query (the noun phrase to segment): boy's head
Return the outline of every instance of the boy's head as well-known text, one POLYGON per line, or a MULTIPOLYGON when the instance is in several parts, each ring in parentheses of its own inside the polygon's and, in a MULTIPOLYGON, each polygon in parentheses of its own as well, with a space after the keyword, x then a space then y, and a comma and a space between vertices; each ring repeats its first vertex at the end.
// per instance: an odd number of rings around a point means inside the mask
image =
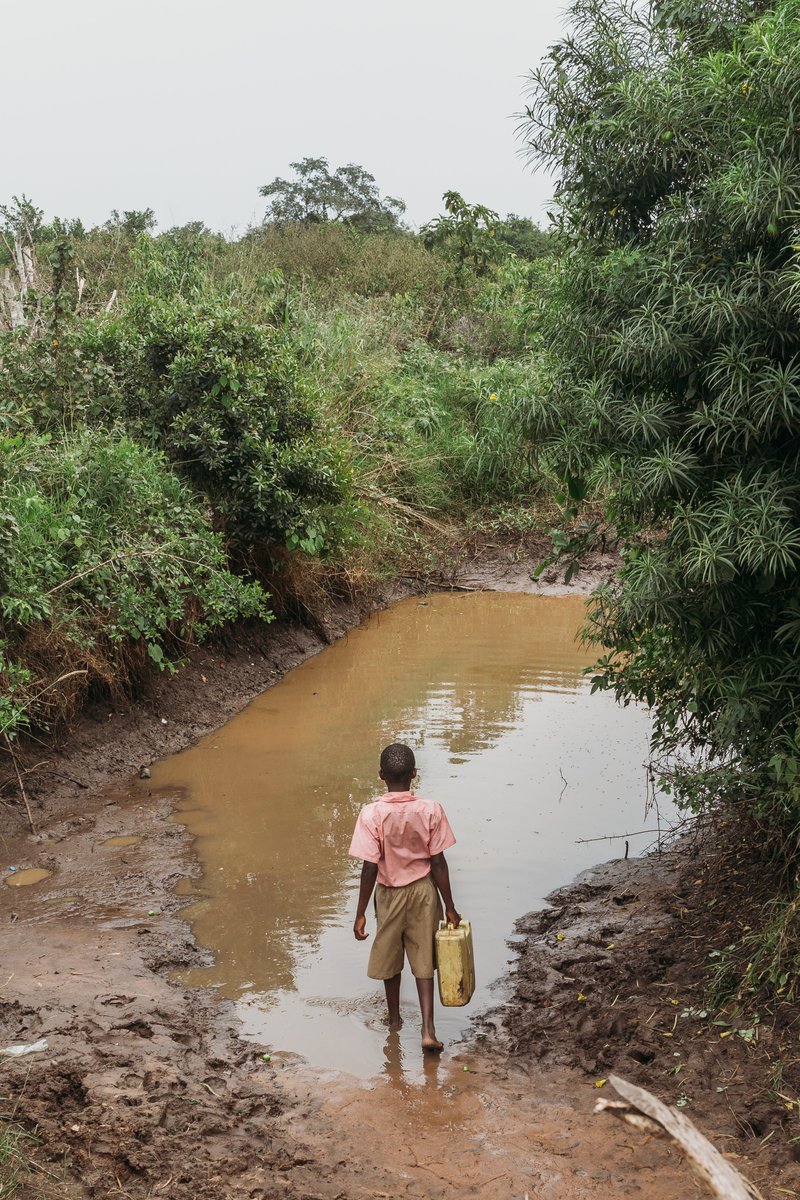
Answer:
POLYGON ((380 758, 380 778, 390 785, 410 782, 416 772, 415 756, 409 746, 399 743, 393 743, 383 749, 380 758))

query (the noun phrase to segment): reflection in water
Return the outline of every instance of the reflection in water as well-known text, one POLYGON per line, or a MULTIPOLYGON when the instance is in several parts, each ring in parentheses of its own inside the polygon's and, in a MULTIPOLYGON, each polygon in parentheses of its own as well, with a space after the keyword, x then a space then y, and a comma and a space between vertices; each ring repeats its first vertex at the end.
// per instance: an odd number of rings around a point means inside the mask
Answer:
POLYGON ((450 1064, 443 1067, 444 1060, 438 1055, 429 1054, 420 1056, 417 1041, 415 1036, 412 1050, 405 1044, 398 1030, 387 1030, 383 1051, 384 1059, 382 1073, 391 1086, 402 1092, 406 1092, 410 1084, 417 1086, 421 1080, 430 1090, 438 1090, 440 1083, 440 1072, 443 1078, 450 1064), (422 1069, 422 1074, 420 1079, 420 1064, 422 1069))
MULTIPOLYGON (((617 708, 607 694, 592 697, 580 673, 592 655, 574 639, 584 614, 581 598, 489 594, 439 596, 402 602, 294 671, 216 734, 153 769, 153 784, 184 789, 179 815, 195 836, 205 875, 188 914, 199 942, 214 951, 214 966, 187 974, 190 982, 212 984, 237 1001, 247 1029, 279 1049, 298 1051, 317 1064, 368 1074, 385 1069, 382 997, 366 978, 367 947, 355 943, 351 931, 359 866, 346 857, 356 813, 380 789, 376 771, 379 751, 388 741, 406 740, 416 749, 422 775, 417 790, 444 803, 459 842, 449 854, 456 903, 474 922, 481 987, 468 1010, 447 1010, 436 1020, 440 1033, 451 1038, 467 1027, 469 1012, 487 998, 487 985, 505 970, 513 919, 536 905, 547 892, 604 855, 605 846, 577 846, 574 840, 640 827, 649 723, 642 711, 617 708)), ((416 1004, 412 980, 400 1044, 420 1072, 416 1004)))

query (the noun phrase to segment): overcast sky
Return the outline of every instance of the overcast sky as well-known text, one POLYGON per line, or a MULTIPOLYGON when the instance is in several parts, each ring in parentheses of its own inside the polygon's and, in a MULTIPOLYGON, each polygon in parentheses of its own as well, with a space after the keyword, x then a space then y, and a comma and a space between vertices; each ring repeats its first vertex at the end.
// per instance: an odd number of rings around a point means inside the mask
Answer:
POLYGON ((564 0, 405 0, 391 4, 377 0, 135 0, 29 0, 3 8, 5 117, 0 162, 0 203, 23 191, 51 216, 80 216, 87 224, 103 221, 111 210, 154 208, 162 228, 198 219, 221 231, 241 230, 264 214, 258 186, 290 171, 288 163, 306 156, 327 156, 332 167, 353 161, 372 171, 382 191, 405 199, 411 223, 421 224, 441 210, 441 193, 455 188, 473 202, 542 219, 552 186, 543 175, 533 175, 520 157, 514 115, 522 109, 524 78, 560 33, 564 0))

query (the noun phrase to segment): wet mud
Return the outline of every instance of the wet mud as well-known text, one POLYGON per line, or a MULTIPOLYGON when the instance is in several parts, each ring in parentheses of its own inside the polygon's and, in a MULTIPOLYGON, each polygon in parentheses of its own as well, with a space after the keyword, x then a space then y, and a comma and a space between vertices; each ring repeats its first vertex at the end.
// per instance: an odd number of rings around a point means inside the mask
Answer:
POLYGON ((764 1013, 760 1022, 735 1003, 713 1007, 709 1000, 708 965, 731 937, 731 926, 742 927, 753 914, 746 900, 758 892, 757 879, 742 873, 732 891, 715 875, 719 855, 713 829, 684 835, 670 851, 639 860, 616 860, 585 872, 572 884, 549 895, 550 906, 516 922, 520 941, 507 1002, 481 1020, 488 1041, 511 1062, 525 1062, 533 1073, 544 1075, 567 1067, 578 1070, 589 1085, 602 1088, 611 1073, 624 1077, 681 1109, 769 1197, 800 1195, 800 1124, 794 1099, 798 1089, 796 1012, 764 1013))
POLYGON ((167 1195, 179 1200, 205 1196, 271 1194, 251 1190, 294 1162, 293 1139, 274 1122, 284 1105, 271 1068, 257 1048, 238 1041, 234 1020, 207 994, 177 987, 166 977, 169 968, 201 960, 176 911, 172 888, 179 875, 193 872, 184 831, 169 822, 169 807, 140 803, 123 787, 78 819, 65 821, 49 831, 59 850, 50 881, 36 889, 1 895, 2 965, 0 972, 0 1046, 47 1041, 45 1051, 0 1063, 3 1108, 42 1140, 32 1153, 38 1168, 18 1196, 39 1198, 43 1185, 48 1196, 94 1197, 167 1195), (138 826, 147 837, 139 845, 112 851, 103 844, 117 833, 124 812, 124 827, 138 826))

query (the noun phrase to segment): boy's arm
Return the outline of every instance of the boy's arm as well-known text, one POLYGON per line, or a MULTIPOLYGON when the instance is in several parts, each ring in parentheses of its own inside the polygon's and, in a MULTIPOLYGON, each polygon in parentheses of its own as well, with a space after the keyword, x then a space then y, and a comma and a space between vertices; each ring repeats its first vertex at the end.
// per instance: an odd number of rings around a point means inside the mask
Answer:
POLYGON ((377 864, 364 859, 362 868, 357 912, 354 924, 354 934, 357 940, 366 940, 369 935, 366 931, 366 910, 377 880, 378 868, 377 864))
POLYGON ((461 918, 454 906, 451 889, 448 867, 443 852, 431 857, 431 876, 435 885, 441 896, 445 909, 447 921, 456 927, 460 924, 461 918))

